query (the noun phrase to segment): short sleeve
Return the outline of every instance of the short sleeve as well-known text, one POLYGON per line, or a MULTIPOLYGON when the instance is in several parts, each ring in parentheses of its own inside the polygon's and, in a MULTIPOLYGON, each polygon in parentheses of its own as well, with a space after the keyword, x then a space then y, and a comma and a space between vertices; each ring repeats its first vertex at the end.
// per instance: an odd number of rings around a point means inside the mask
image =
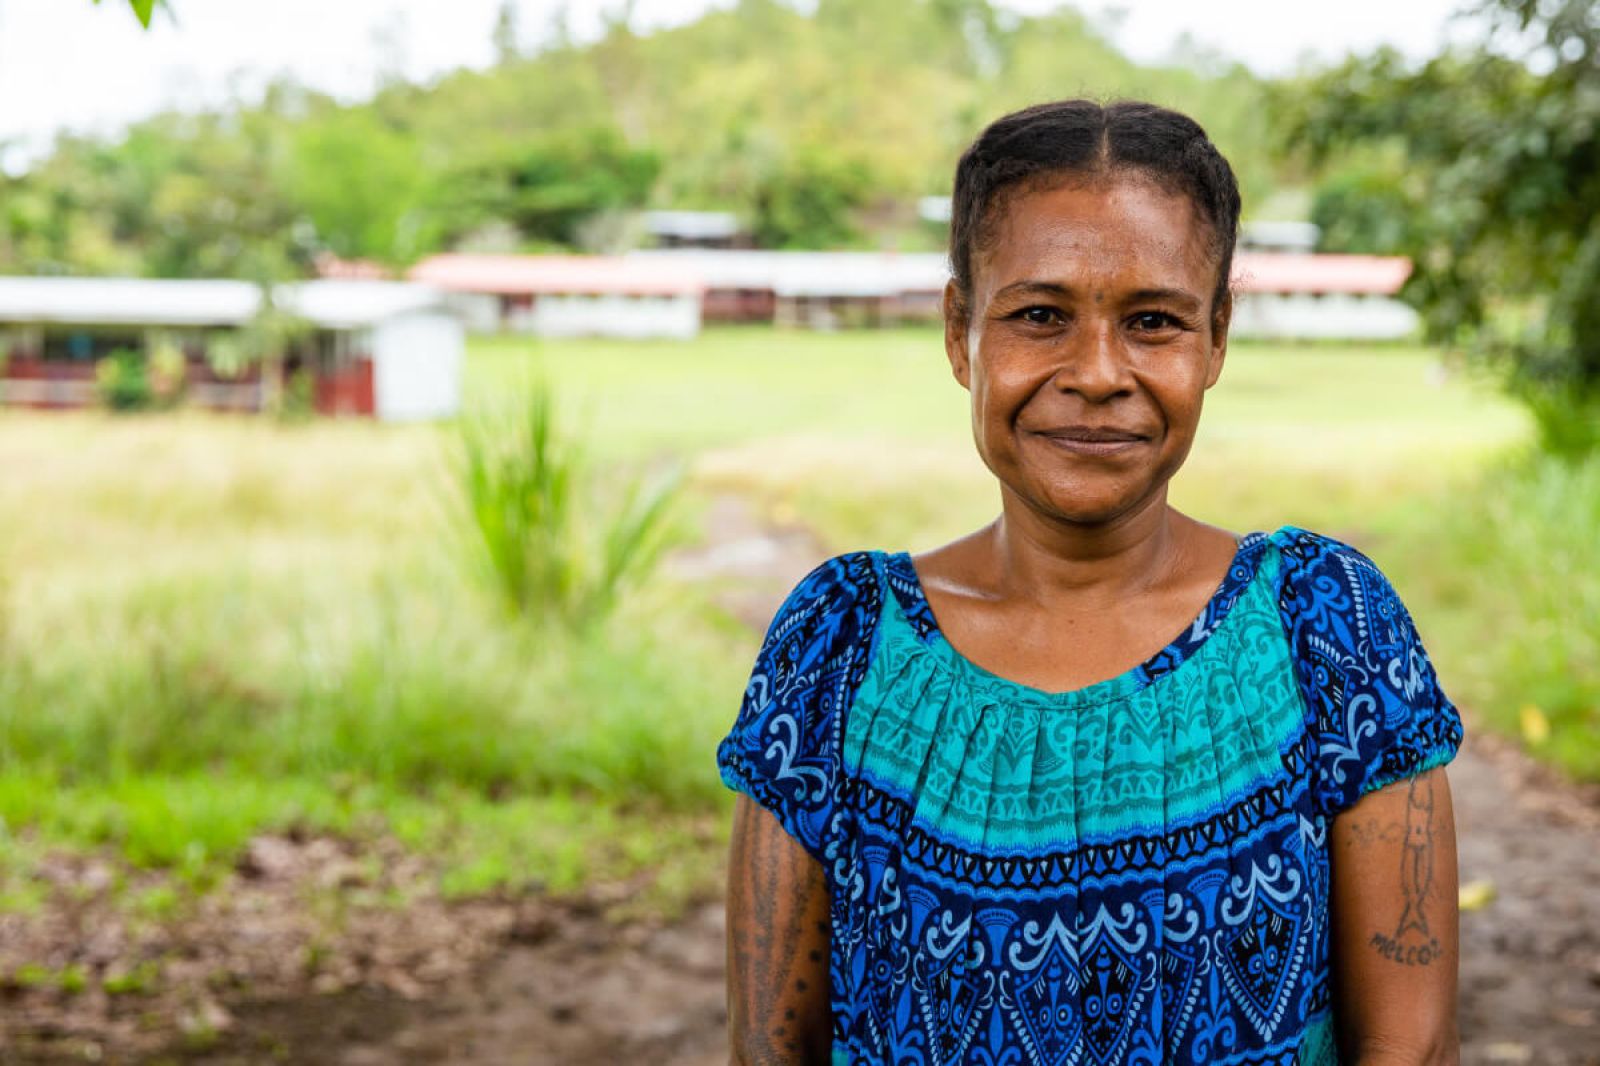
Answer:
POLYGON ((1290 527, 1280 533, 1284 558, 1279 605, 1295 661, 1298 684, 1309 713, 1313 786, 1318 807, 1331 817, 1368 793, 1451 761, 1464 737, 1460 713, 1443 691, 1408 611, 1389 581, 1369 558, 1338 540, 1290 527))
POLYGON ((871 553, 859 552, 833 557, 817 567, 796 585, 775 614, 757 654, 736 720, 716 753, 721 779, 730 788, 745 793, 776 816, 782 827, 825 865, 825 847, 839 799, 844 718, 866 672, 879 612, 881 589, 871 553))

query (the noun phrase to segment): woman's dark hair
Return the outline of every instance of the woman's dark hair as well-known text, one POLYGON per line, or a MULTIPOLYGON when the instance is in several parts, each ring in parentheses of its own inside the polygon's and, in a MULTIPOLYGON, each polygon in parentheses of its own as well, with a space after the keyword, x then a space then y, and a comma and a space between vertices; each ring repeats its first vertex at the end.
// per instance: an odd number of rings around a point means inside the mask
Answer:
POLYGON ((1040 104, 1004 116, 988 126, 962 155, 955 172, 950 239, 950 266, 964 306, 971 302, 973 256, 991 238, 994 218, 1007 196, 1071 177, 1094 177, 1123 169, 1139 172, 1170 192, 1187 196, 1210 228, 1219 272, 1213 303, 1215 310, 1227 295, 1241 203, 1234 172, 1197 122, 1180 113, 1144 102, 1124 101, 1103 105, 1082 98, 1040 104))

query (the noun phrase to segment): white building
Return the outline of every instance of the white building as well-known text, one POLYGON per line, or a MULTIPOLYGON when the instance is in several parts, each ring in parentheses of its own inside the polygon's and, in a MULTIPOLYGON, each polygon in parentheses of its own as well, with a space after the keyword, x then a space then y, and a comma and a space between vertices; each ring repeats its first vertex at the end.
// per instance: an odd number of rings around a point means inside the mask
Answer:
POLYGON ((593 336, 689 339, 699 334, 704 283, 694 272, 679 267, 615 257, 444 254, 426 259, 411 270, 410 278, 451 293, 452 302, 474 332, 515 332, 547 337, 593 336))
POLYGON ((704 282, 704 316, 707 320, 741 322, 772 321, 782 325, 827 329, 845 326, 882 325, 938 319, 944 286, 950 275, 944 253, 905 253, 858 251, 774 251, 687 249, 633 252, 626 259, 651 264, 657 268, 692 273, 704 282))
MULTIPOLYGON (((185 401, 197 406, 254 411, 263 407, 266 386, 258 364, 230 371, 223 353, 239 349, 238 334, 258 313, 262 290, 248 282, 224 280, 0 277, 0 399, 9 404, 40 407, 77 407, 95 402, 96 363, 117 351, 146 355, 164 349, 182 356, 185 401)), ((276 303, 307 326, 285 355, 288 375, 305 372, 315 409, 322 413, 368 415, 391 421, 452 416, 459 407, 464 354, 463 330, 438 291, 423 286, 391 282, 318 280, 281 286, 275 292, 276 303)))
POLYGON ((1253 251, 1308 254, 1314 252, 1320 238, 1320 227, 1314 223, 1303 221, 1285 221, 1268 220, 1241 222, 1238 237, 1238 248, 1243 251, 1253 251))
POLYGON ((749 236, 742 229, 736 216, 728 212, 673 210, 644 211, 642 218, 643 227, 656 247, 667 248, 681 247, 730 248, 748 244, 749 236))
POLYGON ((1282 339, 1399 340, 1415 335, 1420 319, 1413 309, 1395 298, 1412 271, 1410 259, 1359 255, 1301 254, 1240 251, 1234 261, 1235 301, 1231 332, 1236 337, 1282 339))

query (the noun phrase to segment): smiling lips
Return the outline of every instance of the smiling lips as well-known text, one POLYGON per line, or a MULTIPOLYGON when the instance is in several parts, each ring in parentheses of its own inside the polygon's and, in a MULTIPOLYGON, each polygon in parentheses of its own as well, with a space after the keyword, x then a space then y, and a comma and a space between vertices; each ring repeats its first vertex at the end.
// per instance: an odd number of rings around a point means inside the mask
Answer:
POLYGON ((1055 447, 1081 455, 1107 456, 1130 450, 1149 439, 1146 435, 1115 427, 1072 425, 1035 432, 1055 447))

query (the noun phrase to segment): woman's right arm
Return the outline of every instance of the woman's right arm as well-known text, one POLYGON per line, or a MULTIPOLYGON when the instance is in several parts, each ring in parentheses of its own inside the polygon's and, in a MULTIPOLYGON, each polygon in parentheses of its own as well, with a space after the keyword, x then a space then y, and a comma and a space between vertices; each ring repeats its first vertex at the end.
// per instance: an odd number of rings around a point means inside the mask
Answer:
POLYGON ((727 994, 732 1066, 799 1066, 829 1062, 832 1031, 829 994, 830 917, 824 868, 768 811, 741 793, 736 800, 731 845, 727 900, 727 994))

